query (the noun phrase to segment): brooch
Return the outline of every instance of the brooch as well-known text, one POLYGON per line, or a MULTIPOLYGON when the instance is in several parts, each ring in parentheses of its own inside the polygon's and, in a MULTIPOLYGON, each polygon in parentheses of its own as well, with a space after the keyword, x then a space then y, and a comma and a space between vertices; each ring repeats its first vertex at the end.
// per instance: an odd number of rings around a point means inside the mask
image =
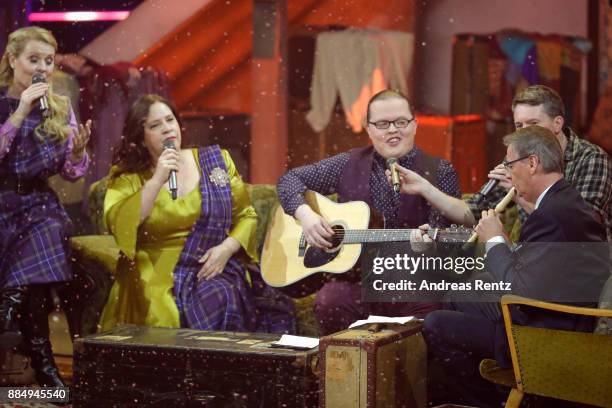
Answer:
POLYGON ((219 167, 215 167, 212 171, 209 176, 210 181, 216 186, 219 187, 225 187, 228 182, 229 184, 229 176, 226 171, 222 169, 219 167))

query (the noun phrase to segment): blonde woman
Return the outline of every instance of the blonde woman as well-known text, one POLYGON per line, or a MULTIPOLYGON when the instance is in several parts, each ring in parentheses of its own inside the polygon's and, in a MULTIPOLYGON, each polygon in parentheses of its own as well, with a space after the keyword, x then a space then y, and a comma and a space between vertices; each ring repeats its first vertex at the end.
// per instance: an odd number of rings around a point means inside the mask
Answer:
POLYGON ((90 120, 84 125, 78 125, 67 98, 54 93, 49 84, 32 80, 34 75, 47 79, 53 71, 57 43, 50 31, 37 27, 27 27, 16 30, 9 35, 7 46, 0 62, 0 349, 13 347, 23 340, 40 386, 64 386, 54 361, 49 339, 48 310, 50 285, 72 279, 66 254, 68 217, 55 194, 47 185, 47 179, 56 174, 73 181, 84 175, 89 160, 85 148, 90 135, 90 120), (45 97, 48 105, 46 112, 41 111, 40 100, 45 97))

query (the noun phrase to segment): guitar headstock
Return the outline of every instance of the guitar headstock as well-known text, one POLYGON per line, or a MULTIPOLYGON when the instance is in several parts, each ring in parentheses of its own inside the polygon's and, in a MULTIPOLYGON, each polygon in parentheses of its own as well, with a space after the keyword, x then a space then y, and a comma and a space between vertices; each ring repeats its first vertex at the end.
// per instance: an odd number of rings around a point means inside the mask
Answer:
POLYGON ((468 241, 473 232, 473 229, 462 226, 458 226, 453 224, 448 228, 440 229, 436 229, 433 237, 432 238, 434 241, 446 243, 463 243, 468 241))

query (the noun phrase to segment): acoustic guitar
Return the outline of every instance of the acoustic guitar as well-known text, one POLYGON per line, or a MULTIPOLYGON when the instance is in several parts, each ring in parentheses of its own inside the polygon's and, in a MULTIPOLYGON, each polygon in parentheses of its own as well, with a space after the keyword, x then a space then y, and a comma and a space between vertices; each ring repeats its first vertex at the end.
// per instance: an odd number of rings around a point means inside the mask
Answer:
MULTIPOLYGON (((411 229, 369 229, 370 219, 370 208, 365 202, 359 201, 344 203, 337 203, 316 192, 309 191, 305 193, 306 202, 328 222, 334 231, 331 241, 332 248, 324 250, 308 245, 299 222, 293 217, 285 214, 281 206, 276 209, 265 239, 261 260, 261 274, 266 283, 283 291, 294 297, 301 297, 317 291, 331 276, 349 271, 355 266, 361 254, 363 243, 405 242, 410 241, 411 229)), ((448 229, 430 229, 427 234, 436 242, 466 242, 472 231, 462 227, 452 227, 448 229)))

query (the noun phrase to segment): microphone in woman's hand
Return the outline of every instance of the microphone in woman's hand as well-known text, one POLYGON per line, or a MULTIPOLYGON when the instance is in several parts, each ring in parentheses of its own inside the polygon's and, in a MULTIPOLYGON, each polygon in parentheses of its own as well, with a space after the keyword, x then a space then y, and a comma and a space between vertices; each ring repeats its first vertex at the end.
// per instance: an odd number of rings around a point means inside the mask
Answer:
MULTIPOLYGON (((176 170, 170 170, 169 179, 168 178, 169 188, 173 200, 177 200, 177 181, 176 170)), ((172 139, 167 139, 163 141, 162 146, 164 150, 169 149, 176 150, 174 142, 172 139)))
MULTIPOLYGON (((45 118, 50 116, 50 111, 47 96, 45 93, 39 100, 39 104, 42 115, 45 118)), ((40 73, 35 73, 32 77, 32 84, 37 83, 46 83, 46 80, 44 75, 40 73)))

